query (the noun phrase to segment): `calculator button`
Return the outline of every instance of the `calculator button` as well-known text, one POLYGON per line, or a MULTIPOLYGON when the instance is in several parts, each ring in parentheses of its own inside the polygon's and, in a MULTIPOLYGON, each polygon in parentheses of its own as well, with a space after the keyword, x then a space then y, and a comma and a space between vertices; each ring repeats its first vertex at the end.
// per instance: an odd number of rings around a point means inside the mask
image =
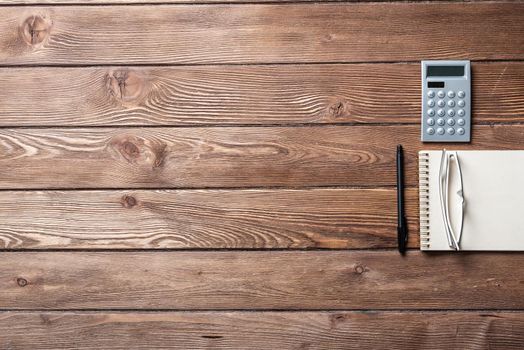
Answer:
POLYGON ((459 91, 457 94, 459 98, 464 98, 465 96, 465 92, 463 91, 459 91))
POLYGON ((453 91, 448 91, 448 94, 447 94, 449 98, 454 98, 455 96, 455 92, 453 91))
POLYGON ((451 127, 447 129, 447 133, 451 135, 453 135, 455 133, 455 129, 451 127))
POLYGON ((443 116, 445 115, 445 111, 443 109, 439 109, 437 112, 437 115, 442 117, 443 116))
POLYGON ((437 127, 437 134, 442 135, 443 135, 445 131, 444 129, 439 127, 438 129, 437 127))
POLYGON ((463 126, 465 125, 465 120, 463 119, 458 119, 457 121, 458 125, 463 126))
POLYGON ((439 90, 437 94, 438 97, 440 98, 444 98, 445 96, 445 92, 441 90, 439 90))
POLYGON ((445 124, 445 120, 441 118, 440 117, 437 121, 437 124, 441 126, 443 126, 445 124))
POLYGON ((457 132, 459 135, 464 135, 465 133, 465 129, 463 128, 459 128, 458 127, 457 132))
POLYGON ((465 111, 463 109, 459 109, 457 112, 458 116, 463 117, 465 115, 465 111))
POLYGON ((457 103, 459 107, 464 107, 465 105, 465 101, 463 100, 459 100, 458 103, 457 103))
POLYGON ((428 90, 427 96, 430 98, 434 98, 435 96, 435 92, 431 90, 429 92, 428 90))
POLYGON ((443 100, 439 100, 437 104, 439 107, 444 107, 445 105, 445 101, 443 100))
POLYGON ((430 127, 428 128, 427 128, 426 132, 428 133, 426 134, 433 135, 435 132, 434 128, 430 127))
POLYGON ((448 112, 448 116, 453 117, 455 115, 455 111, 453 109, 449 109, 448 112))
POLYGON ((448 119, 447 121, 448 125, 452 126, 455 125, 455 120, 453 119, 448 119))
POLYGON ((428 118, 427 120, 427 124, 431 126, 433 126, 435 124, 435 120, 432 118, 428 118))
POLYGON ((433 117, 435 114, 435 110, 433 109, 429 109, 427 112, 428 116, 433 117))
POLYGON ((428 104, 429 107, 434 107, 435 105, 435 101, 433 100, 428 100, 427 104, 428 104))
POLYGON ((451 100, 448 101, 448 106, 450 107, 454 107, 455 105, 455 101, 451 100))

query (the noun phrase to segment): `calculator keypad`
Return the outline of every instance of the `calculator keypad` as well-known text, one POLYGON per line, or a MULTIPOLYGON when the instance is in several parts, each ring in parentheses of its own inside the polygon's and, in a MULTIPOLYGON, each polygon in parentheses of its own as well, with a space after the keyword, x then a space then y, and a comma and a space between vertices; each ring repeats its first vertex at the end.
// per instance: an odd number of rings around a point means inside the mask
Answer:
POLYGON ((457 124, 460 126, 465 126, 465 120, 461 118, 465 116, 465 111, 461 108, 465 106, 465 101, 462 99, 466 98, 466 93, 463 91, 456 92, 452 90, 447 91, 441 90, 429 90, 427 93, 428 98, 427 105, 430 107, 434 107, 435 103, 434 96, 439 98, 436 104, 439 108, 436 113, 434 108, 430 108, 426 110, 426 132, 430 135, 442 135, 446 134, 451 135, 457 134, 461 135, 465 135, 465 129, 461 127, 457 128, 453 127, 457 124), (438 126, 435 131, 434 125, 438 126), (456 109, 453 107, 460 107, 460 109, 456 109), (434 117, 437 116, 436 123, 434 117), (449 127, 444 128, 445 124, 449 127), (454 118, 459 116, 459 119, 454 118))

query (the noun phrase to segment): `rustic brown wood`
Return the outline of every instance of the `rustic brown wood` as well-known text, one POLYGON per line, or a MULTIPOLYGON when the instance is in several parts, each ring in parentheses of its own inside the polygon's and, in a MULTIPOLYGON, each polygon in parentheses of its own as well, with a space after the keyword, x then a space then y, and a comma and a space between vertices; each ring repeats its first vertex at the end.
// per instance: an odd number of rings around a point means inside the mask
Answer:
MULTIPOLYGON (((73 129, 0 129, 0 150, 3 156, 0 160, 0 188, 8 189, 17 188, 31 189, 50 188, 146 188, 289 186, 293 187, 314 186, 393 186, 396 180, 395 145, 404 144, 406 151, 406 184, 413 186, 418 184, 418 150, 423 149, 440 149, 441 145, 419 143, 420 132, 418 124, 382 126, 250 127, 187 128, 73 129)), ((482 125, 473 128, 473 143, 452 145, 457 149, 523 149, 524 125, 482 125)))
POLYGON ((255 349, 259 350, 288 349, 315 349, 319 350, 350 349, 495 349, 520 348, 524 340, 524 314, 520 312, 487 312, 270 312, 157 312, 153 313, 133 312, 102 312, 98 313, 78 312, 0 312, 0 346, 4 349, 137 349, 153 348, 172 349, 255 349))
POLYGON ((0 349, 14 349, 382 349, 520 349, 524 341, 524 254, 512 253, 426 254, 412 248, 404 257, 396 252, 395 147, 400 142, 406 149, 407 214, 410 226, 410 248, 418 247, 417 152, 422 149, 441 149, 442 145, 419 143, 420 59, 471 59, 473 63, 473 143, 446 146, 457 149, 524 149, 524 2, 313 3, 257 4, 272 0, 93 0, 93 4, 85 0, 0 0, 0 303, 0 349), (16 6, 20 4, 72 4, 76 6, 16 6))
POLYGON ((186 251, 124 252, 3 252, 0 274, 0 309, 102 309, 109 308, 138 309, 365 309, 520 309, 524 308, 524 268, 524 255, 507 253, 427 254, 417 251, 410 252, 404 257, 394 250, 388 251, 310 251, 190 252, 186 251))
MULTIPOLYGON (((44 191, 12 192, 0 191, 0 247, 11 249, 35 249, 58 248, 63 249, 178 248, 396 248, 396 192, 392 189, 315 189, 311 190, 252 190, 238 191, 216 190, 164 191, 44 191)), ((417 202, 418 195, 414 188, 406 192, 408 200, 408 215, 413 235, 409 246, 418 247, 418 241, 416 235, 418 219, 417 202)))
POLYGON ((0 61, 1 65, 82 64, 103 64, 210 63, 263 63, 396 61, 446 58, 479 60, 494 59, 524 59, 524 4, 519 2, 482 2, 478 3, 310 4, 264 5, 97 6, 12 7, 0 7, 0 61))
MULTIPOLYGON (((359 64, 353 65, 215 66, 194 67, 46 68, 0 69, 0 126, 74 126, 146 125, 259 124, 326 123, 418 123, 420 119, 420 64, 359 64)), ((497 62, 492 63, 475 63, 472 68, 473 74, 474 122, 524 122, 524 62, 497 62)))
MULTIPOLYGON (((226 3, 247 3, 251 4, 256 3, 282 3, 305 2, 313 2, 317 3, 328 2, 367 2, 362 0, 281 0, 0 0, 0 5, 15 5, 30 4, 34 5, 51 4, 56 5, 73 4, 77 5, 92 4, 107 4, 116 5, 139 4, 170 4, 168 3, 177 4, 202 4, 217 3, 221 4, 226 3)), ((373 0, 373 2, 389 2, 392 0, 373 0)), ((447 0, 428 0, 433 2, 444 1, 449 1, 447 0)), ((413 2, 422 1, 426 1, 424 0, 413 0, 413 2)), ((490 1, 488 0, 472 0, 475 1, 490 1)))

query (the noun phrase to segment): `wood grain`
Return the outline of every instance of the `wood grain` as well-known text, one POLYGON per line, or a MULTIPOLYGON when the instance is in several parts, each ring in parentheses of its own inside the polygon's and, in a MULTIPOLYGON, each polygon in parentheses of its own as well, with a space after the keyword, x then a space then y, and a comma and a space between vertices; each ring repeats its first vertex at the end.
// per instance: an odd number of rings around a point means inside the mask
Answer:
MULTIPOLYGON (((418 125, 392 125, 385 126, 253 127, 177 128, 7 129, 0 130, 0 189, 88 188, 198 188, 231 187, 239 188, 275 186, 298 187, 321 186, 392 186, 396 183, 395 146, 402 143, 406 150, 406 183, 411 186, 418 185, 418 150, 423 149, 439 149, 440 145, 423 144, 419 141, 420 131, 418 125)), ((452 145, 456 149, 523 149, 524 125, 481 125, 473 128, 472 143, 452 145)))
MULTIPOLYGON (((396 192, 392 189, 314 189, 310 190, 256 190, 234 191, 221 190, 159 191, 44 191, 15 192, 0 191, 0 248, 11 249, 53 249, 189 248, 396 248, 396 192)), ((417 207, 418 195, 415 189, 410 189, 407 193, 410 228, 413 233, 410 246, 417 247, 418 217, 417 207)))
MULTIPOLYGON (((257 3, 290 3, 297 2, 297 0, 0 0, 0 5, 37 5, 50 4, 54 5, 75 4, 81 5, 90 4, 105 4, 116 5, 139 4, 176 4, 202 4, 217 3, 221 4, 228 3, 246 3, 250 4, 257 3)), ((328 2, 366 2, 361 0, 300 0, 300 2, 313 2, 317 3, 328 2)), ((392 0, 373 0, 373 2, 389 2, 392 0)), ((429 0, 435 2, 448 0, 429 0)), ((488 0, 472 0, 475 1, 490 1, 488 0)), ((425 0, 414 0, 414 2, 423 1, 425 0)))
POLYGON ((97 0, 90 6, 19 6, 15 4, 87 4, 86 0, 0 0, 0 255, 0 349, 330 349, 519 349, 524 342, 524 255, 516 253, 425 254, 411 249, 404 257, 395 251, 395 146, 400 142, 406 149, 408 215, 411 233, 410 247, 417 247, 417 151, 443 147, 419 143, 419 59, 471 59, 473 63, 474 131, 471 145, 449 145, 456 149, 524 149, 524 6, 524 2, 320 3, 232 4, 207 0, 97 0))
POLYGON ((344 4, 236 5, 124 6, 0 7, 0 33, 0 65, 157 64, 278 63, 321 62, 416 61, 423 59, 468 59, 475 60, 508 59, 515 60, 524 59, 524 4, 519 2, 475 2, 471 3, 400 3, 344 4))
POLYGON ((292 349, 340 350, 345 349, 400 349, 404 350, 427 349, 519 349, 524 341, 524 314, 520 312, 293 312, 159 312, 152 313, 136 312, 2 312, 0 316, 0 347, 7 349, 119 349, 123 350, 152 348, 173 349, 255 349, 259 350, 292 349))
POLYGON ((5 309, 175 309, 179 310, 240 309, 493 309, 524 309, 524 268, 524 255, 507 253, 427 254, 412 250, 404 258, 396 250, 386 251, 313 251, 189 252, 185 251, 125 252, 3 252, 0 273, 0 308, 5 309))
MULTIPOLYGON (((322 124, 335 123, 418 123, 420 119, 420 64, 358 64, 354 65, 304 65, 169 67, 8 68, 0 69, 0 126, 85 126, 134 125, 283 124, 306 123, 322 124)), ((520 62, 473 63, 474 122, 524 122, 524 63, 520 62)))

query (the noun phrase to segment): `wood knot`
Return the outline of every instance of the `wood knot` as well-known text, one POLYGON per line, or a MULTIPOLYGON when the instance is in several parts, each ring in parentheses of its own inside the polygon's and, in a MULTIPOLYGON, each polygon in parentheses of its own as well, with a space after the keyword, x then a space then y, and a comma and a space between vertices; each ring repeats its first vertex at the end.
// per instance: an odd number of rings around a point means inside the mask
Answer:
POLYGON ((324 37, 324 41, 327 42, 329 42, 333 40, 334 39, 334 35, 332 34, 326 34, 324 37))
POLYGON ((112 138, 108 145, 108 150, 113 154, 115 158, 124 158, 128 163, 143 167, 149 167, 154 170, 162 168, 169 153, 168 145, 163 141, 154 139, 152 140, 133 135, 126 134, 124 135, 117 135, 112 138))
POLYGON ((130 158, 135 158, 135 159, 140 157, 140 151, 139 147, 132 142, 130 141, 124 141, 121 148, 123 153, 125 153, 126 156, 130 158))
POLYGON ((18 278, 17 277, 16 282, 19 287, 24 287, 28 285, 28 281, 26 279, 22 278, 18 278))
POLYGON ((164 161, 167 154, 166 150, 167 146, 166 144, 159 144, 155 146, 157 147, 153 147, 152 151, 154 155, 153 169, 154 168, 158 168, 163 166, 164 161))
POLYGON ((145 81, 142 75, 135 71, 127 69, 111 70, 106 76, 106 87, 111 96, 125 105, 126 103, 133 102, 139 102, 143 96, 145 81))
POLYGON ((135 207, 137 205, 137 201, 135 197, 127 195, 124 195, 121 202, 123 206, 124 207, 128 209, 135 207))
POLYGON ((346 114, 347 110, 347 108, 346 103, 342 100, 338 99, 328 105, 327 111, 328 117, 334 119, 342 117, 346 114))
POLYGON ((346 315, 342 314, 332 314, 329 319, 330 321, 330 325, 332 329, 336 328, 338 324, 343 322, 347 319, 346 315))
POLYGON ((354 267, 354 272, 359 275, 362 275, 365 271, 366 273, 366 268, 362 265, 360 264, 356 264, 354 267))
POLYGON ((120 135, 114 137, 109 143, 108 147, 112 150, 116 151, 119 156, 123 158, 129 163, 135 164, 140 162, 144 152, 147 152, 147 149, 142 138, 132 135, 120 135))
POLYGON ((44 314, 40 314, 40 318, 42 322, 42 324, 43 324, 48 326, 52 324, 52 321, 49 316, 44 314))
POLYGON ((20 27, 20 33, 23 39, 27 44, 32 46, 40 44, 44 42, 49 35, 51 27, 51 23, 43 17, 38 15, 33 15, 25 20, 20 27))

